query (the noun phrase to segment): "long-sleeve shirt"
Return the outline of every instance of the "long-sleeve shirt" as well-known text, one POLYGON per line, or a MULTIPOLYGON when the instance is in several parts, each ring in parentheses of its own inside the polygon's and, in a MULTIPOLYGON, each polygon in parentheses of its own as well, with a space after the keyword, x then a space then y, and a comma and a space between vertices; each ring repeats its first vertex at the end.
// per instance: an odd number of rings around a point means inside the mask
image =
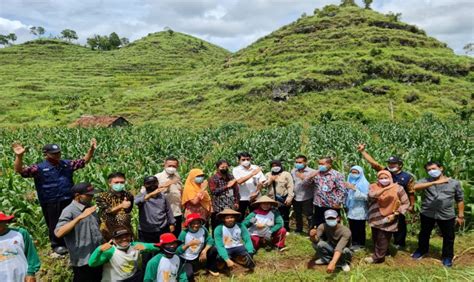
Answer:
POLYGON ((177 180, 177 183, 172 185, 163 193, 170 204, 172 210, 175 217, 182 216, 182 211, 181 198, 182 196, 183 186, 180 175, 177 173, 170 175, 165 171, 156 174, 155 176, 158 180, 160 184, 164 184, 170 180, 177 180))
MULTIPOLYGON (((374 190, 369 190, 369 205, 368 220, 370 226, 376 228, 386 231, 390 232, 394 232, 398 231, 398 220, 396 219, 386 223, 385 217, 380 213, 380 211, 377 199, 374 194, 374 190)), ((398 199, 395 199, 401 202, 397 211, 401 214, 405 214, 409 207, 410 203, 407 194, 402 186, 397 185, 397 193, 398 199)))
POLYGON ((9 227, 5 233, 0 235, 0 281, 24 281, 26 276, 33 276, 39 271, 41 264, 35 247, 31 237, 27 230, 20 228, 11 228, 9 227))
MULTIPOLYGON (((117 193, 110 191, 99 193, 96 197, 96 202, 99 209, 99 216, 102 224, 104 224, 108 228, 109 232, 113 232, 113 229, 124 226, 131 230, 131 212, 133 208, 134 201, 134 197, 131 193, 127 191, 122 191, 117 193), (122 203, 126 199, 132 203, 129 208, 121 210, 115 213, 110 212, 112 209, 122 203)), ((105 229, 101 224, 101 230, 105 229)))
POLYGON ((255 235, 257 236, 264 237, 265 232, 268 230, 272 234, 276 232, 282 228, 284 224, 283 218, 280 214, 277 209, 272 209, 266 214, 256 213, 255 211, 250 213, 245 219, 242 223, 248 230, 251 235, 255 235), (257 222, 259 224, 265 224, 265 227, 262 229, 258 229, 256 226, 257 222))
MULTIPOLYGON (((299 172, 295 169, 291 169, 291 174, 293 178, 294 184, 294 200, 299 202, 301 201, 305 201, 311 199, 313 199, 314 194, 313 189, 304 186, 303 183, 304 180, 297 176, 297 172, 299 172)), ((314 169, 307 167, 305 167, 303 171, 303 175, 305 178, 315 171, 314 169)))
MULTIPOLYGON (((240 201, 249 201, 251 194, 257 192, 257 186, 259 183, 263 183, 266 179, 263 173, 261 172, 250 178, 245 182, 239 185, 240 201)), ((258 167, 252 164, 249 169, 247 169, 241 165, 233 168, 232 175, 237 179, 242 178, 250 174, 258 167)))
POLYGON ((183 267, 183 264, 180 259, 176 254, 171 258, 167 258, 164 254, 160 253, 155 256, 147 263, 146 270, 144 276, 144 282, 161 282, 184 281, 188 281, 186 274, 183 267))
POLYGON ((256 253, 251 240, 250 235, 246 227, 239 223, 236 223, 233 228, 228 228, 224 225, 220 225, 216 228, 214 236, 215 240, 215 245, 217 249, 219 256, 224 260, 230 259, 226 248, 231 248, 244 245, 247 252, 252 253, 256 253))
POLYGON ((202 227, 196 232, 192 232, 187 228, 181 232, 177 239, 184 243, 180 245, 177 250, 177 254, 184 259, 189 260, 194 260, 198 258, 202 250, 207 246, 214 246, 214 240, 207 229, 202 227), (200 244, 196 246, 191 246, 184 250, 183 245, 188 243, 195 239, 200 240, 200 244))
POLYGON ((138 194, 135 198, 135 203, 139 209, 139 224, 138 229, 142 231, 151 232, 158 232, 165 229, 167 226, 175 224, 175 219, 170 205, 168 201, 162 193, 161 193, 154 197, 149 198, 146 202, 144 198, 147 193, 146 191, 138 194))
POLYGON ((345 202, 346 189, 344 177, 341 173, 333 169, 332 169, 325 173, 320 173, 314 177, 304 180, 303 185, 307 187, 313 187, 314 191, 313 203, 315 206, 332 208, 339 207, 345 202))
MULTIPOLYGON (((287 197, 288 201, 292 201, 294 196, 294 182, 292 177, 290 173, 286 171, 282 171, 277 177, 276 180, 269 184, 268 189, 267 187, 268 191, 267 195, 272 198, 275 199, 274 192, 275 189, 277 194, 277 195, 283 197, 287 197), (272 186, 275 185, 275 187, 272 186)), ((272 173, 270 172, 266 174, 267 181, 269 181, 269 179, 272 175, 272 173)))
POLYGON ((239 192, 239 187, 236 182, 232 187, 228 188, 227 186, 230 181, 234 179, 233 175, 229 173, 227 175, 223 175, 219 172, 218 172, 210 177, 208 182, 212 197, 213 212, 218 213, 227 208, 234 209, 234 205, 239 204, 240 197, 239 192))
POLYGON ((347 216, 349 219, 358 220, 366 220, 368 215, 368 193, 364 193, 362 192, 358 189, 357 189, 352 193, 348 193, 347 197, 353 199, 353 203, 352 207, 348 208, 347 216))
POLYGON ((109 249, 105 251, 100 251, 100 246, 96 248, 90 257, 88 264, 92 267, 97 267, 103 265, 102 278, 102 282, 108 282, 124 280, 134 275, 137 271, 140 252, 155 251, 159 250, 151 243, 132 242, 127 251, 117 250, 115 246, 113 246, 109 249), (134 248, 138 244, 142 244, 145 248, 143 251, 139 251, 134 248))
POLYGON ((317 230, 317 235, 319 239, 327 242, 334 247, 336 251, 342 252, 345 247, 351 247, 351 233, 350 229, 346 227, 339 223, 333 228, 328 227, 325 223, 318 225, 317 230))

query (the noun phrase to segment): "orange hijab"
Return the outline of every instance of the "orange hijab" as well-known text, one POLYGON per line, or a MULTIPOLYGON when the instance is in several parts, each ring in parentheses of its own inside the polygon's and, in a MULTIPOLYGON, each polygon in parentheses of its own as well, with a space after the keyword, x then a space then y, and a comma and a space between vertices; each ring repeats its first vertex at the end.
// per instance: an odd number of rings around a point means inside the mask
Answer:
MULTIPOLYGON (((377 173, 377 179, 381 174, 388 176, 390 183, 387 187, 390 187, 390 189, 384 192, 377 198, 377 202, 379 207, 379 210, 382 216, 388 216, 393 214, 398 209, 400 205, 400 201, 398 197, 398 184, 393 182, 393 179, 389 171, 385 170, 382 170, 377 173)), ((378 182, 370 185, 370 191, 376 191, 386 187, 382 187, 378 182)))
POLYGON ((192 169, 189 174, 186 180, 184 187, 182 199, 182 205, 185 206, 185 204, 189 201, 193 200, 198 194, 198 193, 203 192, 204 197, 203 198, 200 202, 201 206, 208 211, 212 210, 211 209, 211 199, 207 191, 202 191, 201 186, 194 181, 197 176, 202 175, 205 173, 200 169, 192 169))

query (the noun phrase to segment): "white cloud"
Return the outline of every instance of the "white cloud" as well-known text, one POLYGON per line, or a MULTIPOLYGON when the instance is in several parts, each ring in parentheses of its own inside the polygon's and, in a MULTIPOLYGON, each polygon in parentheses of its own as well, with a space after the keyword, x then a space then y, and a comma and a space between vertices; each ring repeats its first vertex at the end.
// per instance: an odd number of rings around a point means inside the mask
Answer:
MULTIPOLYGON (((160 31, 167 25, 174 30, 188 33, 212 42, 233 51, 243 48, 260 37, 278 28, 295 20, 303 13, 312 14, 314 9, 331 3, 340 4, 340 0, 174 0, 80 0, 0 0, 0 33, 16 32, 20 43, 33 38, 26 30, 28 26, 39 25, 46 28, 46 34, 58 34, 62 29, 69 28, 76 30, 80 38, 80 42, 84 43, 86 38, 95 34, 108 34, 114 31, 120 35, 135 40, 149 33, 160 31)), ((468 0, 421 0, 417 1, 395 0, 377 0, 372 5, 375 10, 385 13, 389 11, 402 13, 402 20, 426 30, 428 34, 445 42, 458 53, 462 53, 462 45, 474 41, 473 23, 474 1, 468 0)), ((362 0, 357 1, 361 6, 362 0)))

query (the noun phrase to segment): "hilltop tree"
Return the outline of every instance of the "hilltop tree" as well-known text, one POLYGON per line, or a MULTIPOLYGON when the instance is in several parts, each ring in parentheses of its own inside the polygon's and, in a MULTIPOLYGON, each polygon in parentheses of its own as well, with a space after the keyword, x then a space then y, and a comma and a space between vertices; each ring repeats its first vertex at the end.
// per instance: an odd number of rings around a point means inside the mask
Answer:
POLYGON ((11 33, 7 35, 1 35, 0 33, 0 45, 13 45, 13 42, 17 40, 17 37, 15 33, 11 33))
POLYGON ((128 38, 124 37, 123 36, 120 40, 121 44, 122 47, 128 45, 130 42, 128 38))
POLYGON ((65 30, 61 31, 61 38, 63 39, 65 39, 69 42, 73 41, 71 40, 76 40, 78 39, 78 35, 77 35, 76 31, 69 29, 63 29, 65 30))
POLYGON ((34 26, 30 28, 30 33, 34 35, 39 37, 39 38, 45 33, 45 29, 43 27, 39 26, 38 27, 34 26))
POLYGON ((365 9, 370 9, 370 5, 372 4, 373 0, 364 0, 365 9))
POLYGON ((466 44, 463 48, 463 49, 467 55, 472 54, 474 51, 474 43, 470 43, 466 44))
POLYGON ((109 36, 105 35, 104 36, 98 35, 94 35, 93 37, 87 38, 87 45, 93 50, 109 51, 110 50, 117 49, 129 43, 128 39, 124 37, 121 39, 116 32, 112 32, 109 36))
POLYGON ((173 37, 174 32, 170 27, 166 26, 164 29, 164 31, 167 31, 171 37, 172 35, 173 37))
POLYGON ((340 7, 341 6, 357 6, 354 0, 342 0, 341 3, 340 7))
POLYGON ((110 49, 118 49, 120 47, 121 43, 121 41, 117 33, 113 32, 108 37, 110 49))
POLYGON ((7 45, 9 41, 6 35, 1 35, 0 33, 0 45, 7 45))

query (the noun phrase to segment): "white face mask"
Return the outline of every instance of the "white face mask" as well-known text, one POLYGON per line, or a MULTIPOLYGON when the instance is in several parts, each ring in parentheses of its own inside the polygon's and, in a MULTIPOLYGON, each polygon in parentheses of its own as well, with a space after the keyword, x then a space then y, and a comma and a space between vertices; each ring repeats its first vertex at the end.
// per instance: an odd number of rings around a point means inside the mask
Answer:
POLYGON ((273 168, 272 166, 271 171, 275 173, 279 173, 280 172, 282 168, 278 166, 274 167, 273 168))
POLYGON ((386 186, 390 184, 390 180, 388 179, 379 179, 378 181, 382 186, 386 186))
POLYGON ((400 169, 397 167, 390 168, 389 166, 388 170, 393 173, 394 172, 396 172, 400 169))
POLYGON ((243 161, 242 160, 241 165, 245 167, 249 167, 251 163, 250 161, 243 161))
POLYGON ((166 167, 165 169, 166 173, 170 175, 174 175, 176 172, 176 168, 172 167, 166 167))

